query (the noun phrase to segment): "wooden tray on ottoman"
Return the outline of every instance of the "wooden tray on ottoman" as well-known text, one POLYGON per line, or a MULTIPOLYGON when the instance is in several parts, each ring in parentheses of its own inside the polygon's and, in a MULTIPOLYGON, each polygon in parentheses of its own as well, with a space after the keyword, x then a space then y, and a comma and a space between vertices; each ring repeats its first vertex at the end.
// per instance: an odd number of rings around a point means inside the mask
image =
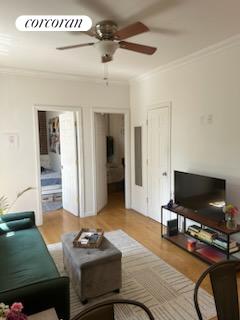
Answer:
POLYGON ((97 248, 101 245, 102 239, 103 241, 104 230, 100 229, 96 229, 82 228, 75 238, 74 238, 73 242, 73 246, 77 248, 97 248), (95 243, 91 243, 83 244, 80 242, 81 235, 84 233, 98 233, 98 238, 96 242, 95 243))

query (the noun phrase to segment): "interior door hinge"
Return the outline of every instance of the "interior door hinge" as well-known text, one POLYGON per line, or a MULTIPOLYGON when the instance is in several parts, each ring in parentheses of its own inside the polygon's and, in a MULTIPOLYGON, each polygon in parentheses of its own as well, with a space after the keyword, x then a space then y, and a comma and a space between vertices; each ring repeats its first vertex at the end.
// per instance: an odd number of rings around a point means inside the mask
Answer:
POLYGON ((148 118, 146 121, 146 126, 148 126, 148 118))
POLYGON ((147 204, 149 202, 149 198, 147 196, 146 200, 147 204))

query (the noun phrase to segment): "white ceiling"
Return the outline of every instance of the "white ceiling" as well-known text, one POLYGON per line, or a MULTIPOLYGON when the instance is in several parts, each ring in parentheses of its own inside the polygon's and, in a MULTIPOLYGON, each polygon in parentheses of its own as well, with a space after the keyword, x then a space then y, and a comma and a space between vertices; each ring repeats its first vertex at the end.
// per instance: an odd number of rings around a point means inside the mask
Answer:
POLYGON ((87 47, 63 51, 57 51, 54 47, 88 42, 95 39, 81 33, 49 32, 20 32, 15 29, 15 19, 20 15, 61 14, 82 14, 90 16, 94 23, 104 19, 114 19, 121 26, 138 21, 145 23, 152 31, 127 40, 157 47, 157 51, 153 56, 149 56, 120 49, 115 53, 114 61, 109 63, 110 78, 119 79, 128 79, 175 60, 240 33, 240 0, 234 0, 119 0, 6 0, 0 0, 0 67, 10 67, 82 75, 102 77, 103 69, 98 52, 94 47, 87 47))

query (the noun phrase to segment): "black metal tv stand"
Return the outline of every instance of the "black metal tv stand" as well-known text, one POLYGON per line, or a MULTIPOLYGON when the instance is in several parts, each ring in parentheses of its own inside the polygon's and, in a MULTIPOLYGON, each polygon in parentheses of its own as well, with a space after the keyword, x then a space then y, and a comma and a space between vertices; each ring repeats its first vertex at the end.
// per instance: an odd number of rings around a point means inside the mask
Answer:
POLYGON ((213 264, 220 261, 227 260, 240 260, 238 257, 234 256, 236 253, 240 251, 240 246, 238 243, 236 251, 231 252, 230 243, 230 238, 231 236, 240 232, 240 225, 237 225, 236 229, 228 229, 225 221, 217 221, 210 218, 204 215, 202 215, 190 209, 185 208, 177 205, 173 205, 170 209, 167 205, 161 207, 161 221, 163 221, 163 217, 165 213, 164 210, 170 211, 176 215, 178 230, 178 234, 170 236, 164 232, 165 227, 161 223, 161 237, 173 243, 191 254, 208 263, 213 264), (227 249, 220 248, 208 242, 188 234, 186 228, 186 223, 187 219, 194 221, 200 225, 202 229, 207 228, 214 229, 219 235, 223 235, 226 237, 227 245, 227 249), (196 244, 194 248, 189 249, 189 244, 188 242, 189 238, 196 240, 196 244), (183 230, 179 230, 179 217, 183 217, 183 230))

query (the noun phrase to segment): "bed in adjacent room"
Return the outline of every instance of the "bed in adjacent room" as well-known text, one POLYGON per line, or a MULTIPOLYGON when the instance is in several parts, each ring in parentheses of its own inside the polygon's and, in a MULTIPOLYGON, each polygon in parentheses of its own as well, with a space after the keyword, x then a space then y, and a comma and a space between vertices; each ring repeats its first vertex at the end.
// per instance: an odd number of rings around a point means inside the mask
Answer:
POLYGON ((43 212, 58 210, 58 209, 62 208, 62 185, 61 172, 57 172, 50 169, 43 169, 41 173, 41 186, 42 202, 42 206, 43 212))

